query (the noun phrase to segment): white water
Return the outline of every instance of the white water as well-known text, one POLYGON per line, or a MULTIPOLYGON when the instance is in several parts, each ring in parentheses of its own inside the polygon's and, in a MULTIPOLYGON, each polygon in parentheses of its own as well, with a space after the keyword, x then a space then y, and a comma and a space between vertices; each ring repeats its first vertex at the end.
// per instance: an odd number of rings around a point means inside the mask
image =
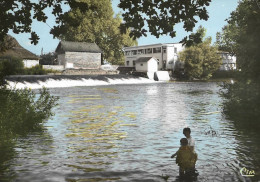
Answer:
POLYGON ((119 79, 120 78, 113 79, 109 78, 108 77, 106 81, 102 80, 93 79, 89 78, 90 79, 83 78, 75 80, 76 79, 65 79, 57 80, 50 78, 45 81, 40 81, 30 83, 25 81, 23 82, 8 81, 8 87, 10 88, 14 88, 14 87, 18 89, 28 88, 33 89, 39 89, 43 87, 50 88, 66 87, 85 86, 92 86, 109 85, 128 84, 141 84, 152 83, 156 82, 156 81, 145 78, 140 77, 138 78, 126 78, 128 79, 123 78, 119 79))

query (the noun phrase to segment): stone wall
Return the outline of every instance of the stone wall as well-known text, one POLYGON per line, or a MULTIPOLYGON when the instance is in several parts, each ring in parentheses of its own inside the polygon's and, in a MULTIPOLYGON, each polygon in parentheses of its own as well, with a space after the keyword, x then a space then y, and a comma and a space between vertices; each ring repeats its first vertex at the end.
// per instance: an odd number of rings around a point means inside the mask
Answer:
POLYGON ((60 71, 64 70, 64 66, 62 65, 42 65, 43 67, 43 69, 52 70, 56 70, 60 71))
POLYGON ((78 68, 96 69, 99 69, 101 65, 101 53, 96 53, 78 52, 66 52, 65 55, 65 59, 67 63, 73 63, 73 67, 77 69, 78 68))
POLYGON ((93 69, 67 69, 61 74, 66 75, 110 75, 119 74, 119 71, 115 70, 113 71, 109 70, 93 69))

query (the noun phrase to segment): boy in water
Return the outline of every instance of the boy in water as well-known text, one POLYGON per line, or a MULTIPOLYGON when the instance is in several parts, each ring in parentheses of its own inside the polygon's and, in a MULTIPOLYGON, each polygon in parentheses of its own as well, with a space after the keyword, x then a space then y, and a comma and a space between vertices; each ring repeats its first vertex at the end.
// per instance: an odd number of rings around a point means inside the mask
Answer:
POLYGON ((176 156, 176 164, 180 165, 179 166, 179 170, 180 176, 181 176, 188 173, 196 171, 195 170, 195 164, 197 160, 197 154, 193 151, 194 147, 193 149, 188 146, 188 140, 185 138, 183 138, 180 140, 181 146, 177 152, 170 157, 172 158, 176 156))
POLYGON ((191 132, 190 128, 186 127, 188 128, 184 128, 183 131, 183 133, 187 139, 188 141, 188 146, 194 151, 195 144, 195 140, 192 138, 190 134, 191 132))

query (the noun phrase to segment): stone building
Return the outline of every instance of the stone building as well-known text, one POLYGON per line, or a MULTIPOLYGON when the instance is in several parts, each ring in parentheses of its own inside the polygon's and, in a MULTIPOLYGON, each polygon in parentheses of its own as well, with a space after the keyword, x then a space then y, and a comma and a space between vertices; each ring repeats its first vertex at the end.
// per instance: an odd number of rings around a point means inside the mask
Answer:
POLYGON ((55 52, 57 52, 59 65, 63 65, 65 69, 99 69, 101 65, 101 58, 102 52, 100 48, 94 43, 79 42, 61 41, 58 45, 55 52))

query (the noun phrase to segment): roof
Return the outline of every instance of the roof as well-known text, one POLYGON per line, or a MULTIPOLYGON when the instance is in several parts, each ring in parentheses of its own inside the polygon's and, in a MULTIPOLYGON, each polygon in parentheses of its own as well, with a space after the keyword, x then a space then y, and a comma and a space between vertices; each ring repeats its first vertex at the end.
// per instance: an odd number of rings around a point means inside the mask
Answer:
POLYGON ((152 59, 158 60, 156 58, 152 57, 142 57, 138 58, 135 62, 147 62, 151 59, 154 58, 152 59))
POLYGON ((11 42, 9 42, 13 47, 3 52, 0 52, 0 57, 13 57, 25 59, 35 60, 39 60, 39 57, 34 54, 31 52, 25 49, 18 43, 16 39, 11 36, 7 35, 10 37, 11 42))
POLYGON ((98 47, 96 43, 79 42, 65 41, 61 41, 58 45, 55 52, 59 53, 70 52, 85 52, 98 53, 102 53, 102 50, 98 47))

